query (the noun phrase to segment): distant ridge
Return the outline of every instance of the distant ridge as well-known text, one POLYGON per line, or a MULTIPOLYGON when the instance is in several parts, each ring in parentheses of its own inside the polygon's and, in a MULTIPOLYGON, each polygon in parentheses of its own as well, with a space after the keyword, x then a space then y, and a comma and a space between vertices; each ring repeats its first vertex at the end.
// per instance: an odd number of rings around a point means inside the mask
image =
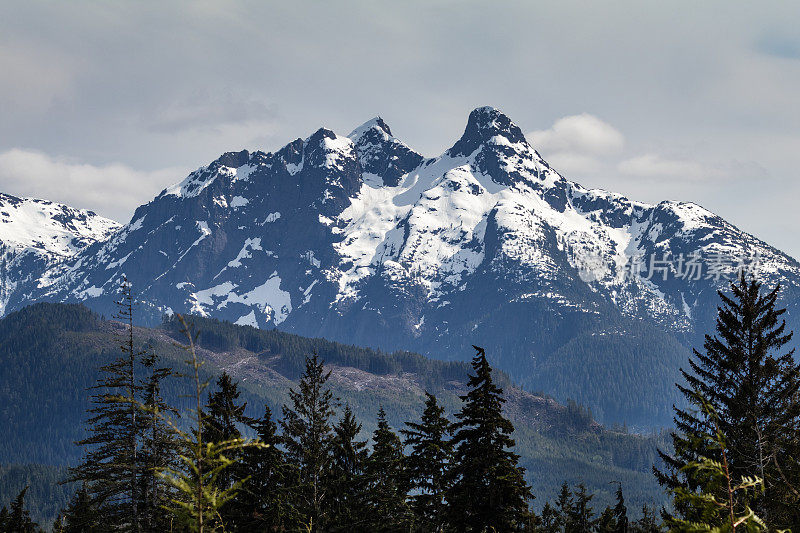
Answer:
POLYGON ((587 189, 557 173, 539 154, 509 117, 491 106, 471 111, 463 135, 438 158, 426 158, 395 137, 385 121, 377 116, 343 137, 325 127, 274 152, 228 152, 137 209, 130 223, 62 259, 32 268, 4 287, 8 311, 39 301, 81 302, 108 314, 121 278, 127 275, 140 295, 151 324, 170 312, 189 312, 267 329, 273 328, 390 350, 409 349, 443 359, 462 358, 465 348, 479 339, 498 366, 528 387, 586 403, 603 422, 626 422, 635 426, 658 427, 671 424, 670 402, 677 401, 673 385, 689 351, 712 326, 718 295, 739 265, 757 263, 759 275, 769 286, 780 282, 791 327, 800 324, 800 266, 795 260, 694 203, 665 201, 652 206, 600 189, 587 189))

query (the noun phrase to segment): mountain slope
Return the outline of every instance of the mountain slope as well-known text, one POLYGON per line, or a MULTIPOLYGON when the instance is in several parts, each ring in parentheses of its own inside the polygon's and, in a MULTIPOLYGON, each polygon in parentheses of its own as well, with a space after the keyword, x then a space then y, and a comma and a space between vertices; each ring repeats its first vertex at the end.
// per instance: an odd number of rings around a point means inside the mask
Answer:
MULTIPOLYGON (((240 382, 248 416, 260 416, 265 402, 278 414, 281 405, 288 402, 288 391, 303 370, 304 357, 316 350, 332 372, 330 383, 335 395, 351 406, 364 425, 364 438, 375 429, 378 408, 383 406, 394 429, 418 418, 423 407, 425 389, 437 395, 450 416, 460 408, 459 394, 465 393, 469 364, 431 360, 409 352, 387 353, 274 331, 265 331, 195 317, 206 378, 214 379, 224 369, 240 382)), ((0 444, 0 463, 36 463, 64 466, 80 460, 81 450, 72 443, 81 438, 89 394, 100 366, 119 354, 119 337, 125 330, 120 323, 104 320, 81 305, 37 304, 0 319, 0 363, 5 370, 0 376, 0 422, 6 435, 0 444)), ((560 406, 555 400, 526 392, 512 385, 500 372, 496 379, 506 390, 506 412, 516 426, 517 451, 535 489, 538 506, 554 497, 560 483, 585 481, 604 505, 613 499, 613 487, 608 485, 609 478, 624 483, 627 499, 635 505, 663 501, 663 495, 649 470, 656 457, 657 439, 603 429, 576 406, 560 406)), ((156 328, 135 328, 136 346, 146 344, 178 370, 185 370, 186 353, 174 345, 182 340, 175 320, 156 328)), ((179 378, 165 381, 163 391, 173 404, 190 407, 186 394, 190 383, 179 378)))
POLYGON ((19 287, 38 282, 48 268, 75 255, 90 244, 107 240, 121 225, 116 222, 99 216, 92 212, 44 200, 17 197, 0 193, 0 315, 5 314, 5 308, 11 296, 19 287))
POLYGON ((499 368, 513 373, 521 383, 564 400, 570 396, 591 406, 602 420, 652 426, 667 425, 679 368, 689 351, 711 327, 719 290, 739 265, 756 266, 767 284, 782 283, 792 325, 797 324, 800 265, 789 257, 693 203, 674 202, 646 205, 603 190, 589 190, 561 176, 544 161, 509 117, 490 107, 473 110, 462 137, 441 156, 428 160, 394 137, 383 119, 372 119, 345 137, 323 128, 272 153, 228 152, 137 209, 131 222, 107 241, 95 243, 9 298, 10 310, 39 300, 84 301, 98 311, 108 312, 122 276, 132 280, 153 321, 172 311, 190 312, 263 328, 273 328, 388 349, 412 349, 441 359, 460 358, 471 342, 485 343, 499 368))

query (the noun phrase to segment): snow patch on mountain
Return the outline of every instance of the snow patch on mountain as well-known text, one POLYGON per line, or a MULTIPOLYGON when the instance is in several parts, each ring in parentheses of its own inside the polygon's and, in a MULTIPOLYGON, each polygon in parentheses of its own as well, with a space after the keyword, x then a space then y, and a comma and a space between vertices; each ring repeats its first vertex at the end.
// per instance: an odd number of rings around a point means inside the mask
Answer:
POLYGON ((358 307, 383 313, 396 297, 414 300, 403 316, 403 326, 414 336, 449 329, 427 310, 441 309, 460 296, 491 282, 512 301, 540 300, 562 308, 592 310, 602 299, 626 314, 688 328, 700 297, 723 283, 717 279, 688 282, 631 275, 630 268, 635 259, 722 255, 729 258, 759 254, 763 271, 781 280, 800 275, 798 263, 694 204, 684 202, 640 203, 614 193, 584 187, 563 177, 538 155, 518 126, 496 108, 484 107, 471 112, 462 136, 440 157, 426 159, 398 140, 380 117, 369 120, 345 137, 323 128, 272 153, 228 152, 161 193, 154 201, 138 209, 133 221, 90 252, 46 271, 19 301, 41 297, 84 299, 109 294, 112 286, 133 269, 152 268, 143 281, 153 300, 162 298, 161 283, 173 290, 155 305, 179 309, 181 301, 193 311, 261 325, 282 323, 294 312, 339 313, 358 307))
POLYGON ((18 197, 0 193, 0 315, 4 314, 11 295, 22 283, 38 283, 48 270, 72 258, 91 244, 109 239, 122 226, 118 223, 100 216, 91 211, 75 208, 51 201, 18 197))
POLYGON ((245 306, 256 308, 264 317, 263 326, 271 321, 277 325, 284 321, 292 311, 291 294, 280 288, 281 280, 276 271, 262 284, 240 294, 236 290, 240 287, 232 282, 228 281, 209 288, 191 293, 189 299, 191 306, 191 312, 208 317, 210 312, 225 308, 230 304, 241 304, 245 306))
POLYGON ((118 223, 100 216, 91 211, 73 208, 66 205, 48 201, 28 198, 20 198, 0 193, 0 241, 3 247, 20 252, 27 249, 35 250, 58 257, 71 257, 90 243, 105 240, 122 226, 118 223))

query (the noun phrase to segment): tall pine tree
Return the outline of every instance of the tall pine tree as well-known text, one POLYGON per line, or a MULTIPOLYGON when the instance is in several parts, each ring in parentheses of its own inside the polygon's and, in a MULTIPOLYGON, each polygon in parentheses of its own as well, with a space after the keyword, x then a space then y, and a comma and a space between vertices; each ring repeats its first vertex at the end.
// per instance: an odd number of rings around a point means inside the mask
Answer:
POLYGON ((263 446, 259 447, 248 447, 243 450, 243 456, 240 463, 236 465, 236 471, 239 476, 247 476, 235 499, 231 503, 237 520, 231 526, 239 531, 279 531, 287 529, 293 522, 287 497, 287 467, 283 453, 280 447, 281 439, 277 434, 277 425, 273 419, 270 408, 265 405, 262 417, 250 422, 250 426, 255 432, 258 439, 263 446))
POLYGON ((407 429, 401 430, 404 437, 404 444, 410 451, 405 467, 409 482, 411 506, 419 527, 427 531, 438 532, 442 531, 446 524, 446 507, 445 496, 449 486, 448 470, 451 465, 453 451, 449 436, 451 423, 444 415, 444 408, 439 405, 435 396, 426 392, 425 408, 419 423, 406 422, 407 429))
POLYGON ((87 450, 83 462, 70 470, 68 481, 85 482, 96 506, 103 515, 103 523, 120 531, 141 531, 142 527, 138 504, 141 500, 140 487, 141 462, 139 456, 143 426, 143 418, 137 400, 141 387, 136 378, 137 360, 141 354, 135 349, 133 323, 134 303, 131 284, 123 279, 116 318, 123 324, 120 346, 121 354, 112 362, 100 368, 101 374, 94 388, 93 405, 88 422, 88 437, 76 443, 87 450))
POLYGON ((365 530, 374 531, 408 531, 413 518, 407 502, 407 492, 404 465, 403 445, 397 434, 392 431, 386 419, 386 414, 382 406, 378 414, 378 426, 373 435, 373 449, 366 464, 366 473, 368 481, 368 509, 370 519, 365 530))
POLYGON ((613 509, 613 511, 615 526, 614 533, 627 533, 629 529, 629 522, 627 514, 627 508, 626 506, 621 484, 619 482, 616 493, 616 503, 613 509))
MULTIPOLYGON (((30 514, 25 505, 25 497, 29 487, 25 486, 11 503, 10 509, 2 518, 2 527, 0 530, 3 533, 35 533, 40 531, 38 524, 32 521, 30 514)), ((2 511, 6 511, 5 506, 2 511)))
POLYGON ((323 531, 329 523, 331 493, 327 484, 333 437, 331 419, 335 413, 334 408, 336 400, 326 384, 331 372, 325 372, 323 363, 316 354, 306 359, 305 370, 300 379, 298 390, 290 389, 291 407, 283 405, 282 432, 287 461, 295 467, 293 486, 290 496, 304 525, 312 531, 323 531))
MULTIPOLYGON (((220 443, 242 439, 242 429, 250 421, 245 415, 246 403, 239 401, 240 394, 237 383, 224 370, 216 382, 216 390, 209 393, 206 409, 203 440, 208 443, 220 443)), ((226 452, 226 458, 235 462, 230 467, 221 472, 216 481, 221 490, 226 490, 238 482, 243 482, 249 475, 241 461, 246 448, 230 450, 226 452)), ((240 530, 241 521, 245 518, 239 505, 238 499, 233 499, 220 507, 219 511, 222 521, 229 530, 240 530)))
POLYGON ((591 506, 591 502, 593 495, 589 494, 584 484, 580 483, 577 490, 574 494, 572 506, 568 514, 566 530, 575 533, 592 533, 597 521, 593 519, 594 514, 591 506))
POLYGON ((162 394, 162 383, 166 378, 176 375, 170 367, 160 366, 160 357, 150 350, 144 356, 142 364, 149 374, 142 384, 143 401, 141 414, 143 427, 142 444, 138 459, 139 465, 139 488, 137 492, 140 499, 138 507, 143 531, 152 532, 169 529, 171 517, 165 508, 174 495, 169 485, 160 473, 167 469, 177 467, 178 442, 173 432, 166 421, 167 417, 178 418, 179 412, 167 403, 162 394))
MULTIPOLYGON (((100 515, 85 485, 82 485, 66 508, 62 512, 63 517, 60 526, 59 533, 99 533, 104 530, 100 515)), ((154 528, 147 531, 156 531, 154 528)))
POLYGON ((492 371, 483 349, 475 346, 477 353, 472 362, 475 375, 470 375, 468 383, 469 392, 462 397, 463 405, 461 411, 457 413, 453 440, 454 450, 453 467, 451 471, 452 485, 447 492, 450 525, 460 531, 483 531, 487 530, 508 531, 518 529, 525 523, 531 491, 524 479, 524 471, 518 464, 519 456, 511 451, 515 443, 511 436, 514 430, 513 424, 503 416, 502 408, 505 401, 502 389, 496 386, 492 378, 492 371))
MULTIPOLYGON (((800 503, 781 467, 798 454, 796 434, 800 429, 800 366, 794 362, 793 351, 782 350, 792 337, 781 317, 786 310, 776 308, 780 287, 763 292, 761 283, 742 273, 736 282, 731 283, 731 296, 718 292, 723 304, 718 308, 716 335, 705 335, 704 353, 694 350, 689 370, 681 370, 686 383, 678 386, 690 405, 689 409, 675 408, 676 431, 673 435, 674 455, 660 453, 668 470, 655 472, 659 482, 671 490, 681 487, 694 491, 703 487, 702 472, 685 467, 704 458, 720 460, 720 450, 708 445, 707 435, 722 434, 729 452, 728 461, 733 479, 754 475, 764 479, 764 494, 751 493, 747 500, 737 501, 737 512, 749 507, 775 527, 800 527, 800 503), (708 401, 715 415, 714 425, 700 403, 708 401)), ((682 502, 675 502, 676 516, 689 520, 701 520, 698 510, 682 502)), ((722 500, 725 495, 715 494, 722 500)))
POLYGON ((568 527, 570 514, 574 504, 574 500, 572 492, 569 487, 568 483, 564 481, 561 486, 555 507, 556 515, 555 522, 556 526, 556 530, 565 529, 568 527))
MULTIPOLYGON (((224 370, 216 382, 216 390, 209 393, 206 408, 203 441, 211 443, 218 443, 242 438, 242 428, 250 421, 245 415, 246 403, 239 402, 240 393, 238 389, 238 385, 224 370)), ((236 470, 241 468, 241 465, 236 465, 226 470, 218 479, 224 489, 233 484, 233 480, 237 477, 236 470)), ((229 452, 228 458, 238 462, 240 456, 229 452)))
POLYGON ((366 476, 364 471, 368 457, 367 442, 357 439, 362 427, 357 421, 348 403, 345 407, 341 420, 335 426, 332 446, 331 463, 329 472, 331 492, 331 530, 344 532, 358 530, 364 528, 368 518, 366 476))

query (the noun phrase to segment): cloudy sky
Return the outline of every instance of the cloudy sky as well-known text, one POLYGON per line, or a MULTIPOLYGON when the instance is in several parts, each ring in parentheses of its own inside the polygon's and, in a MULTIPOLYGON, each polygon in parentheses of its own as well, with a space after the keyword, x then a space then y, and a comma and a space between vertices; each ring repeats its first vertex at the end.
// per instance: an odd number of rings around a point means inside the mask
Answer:
POLYGON ((643 201, 692 200, 795 256, 800 258, 800 178, 800 3, 796 2, 495 2, 266 2, 47 2, 6 0, 0 4, 0 192, 55 199, 127 222, 135 207, 223 152, 242 148, 272 150, 323 125, 345 134, 374 115, 382 115, 398 137, 428 156, 438 155, 460 136, 470 109, 490 104, 505 111, 529 136, 534 145, 560 172, 584 185, 614 190, 643 201))

